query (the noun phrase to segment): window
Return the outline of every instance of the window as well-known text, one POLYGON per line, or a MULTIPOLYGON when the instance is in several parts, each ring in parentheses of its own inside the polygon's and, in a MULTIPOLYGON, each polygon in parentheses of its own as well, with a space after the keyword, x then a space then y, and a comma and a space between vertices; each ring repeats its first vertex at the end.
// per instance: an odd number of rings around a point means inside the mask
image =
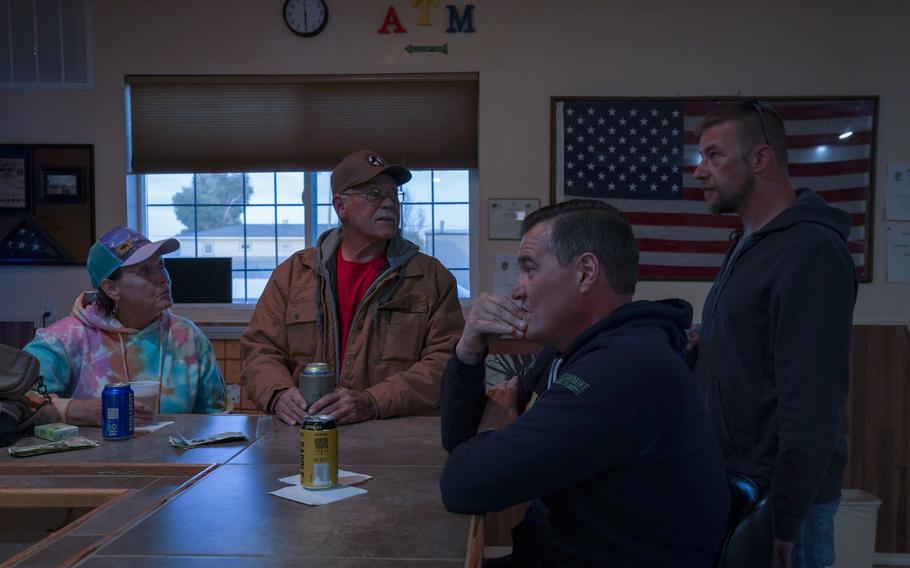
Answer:
POLYGON ((368 148, 412 170, 415 178, 403 187, 402 232, 425 252, 439 258, 456 276, 461 298, 469 295, 470 265, 469 228, 470 193, 476 190, 479 79, 477 73, 375 74, 371 75, 265 75, 127 76, 124 97, 127 116, 127 183, 140 203, 138 224, 153 238, 176 236, 182 241, 181 256, 210 255, 205 243, 212 243, 211 256, 232 258, 235 302, 255 302, 275 267, 295 251, 313 244, 324 229, 338 224, 330 203, 329 170, 352 149, 368 148))
MULTIPOLYGON (((266 173, 147 174, 141 177, 144 200, 145 228, 152 241, 175 236, 182 245, 172 256, 189 257, 203 256, 231 257, 233 270, 233 297, 235 303, 254 303, 260 296, 273 269, 297 250, 314 245, 319 234, 339 223, 331 202, 330 172, 274 172, 266 173)), ((420 247, 421 251, 437 258, 452 272, 458 283, 459 298, 468 298, 470 293, 469 215, 471 170, 423 170, 413 172, 413 179, 402 188, 405 195, 402 205, 402 234, 420 247)))

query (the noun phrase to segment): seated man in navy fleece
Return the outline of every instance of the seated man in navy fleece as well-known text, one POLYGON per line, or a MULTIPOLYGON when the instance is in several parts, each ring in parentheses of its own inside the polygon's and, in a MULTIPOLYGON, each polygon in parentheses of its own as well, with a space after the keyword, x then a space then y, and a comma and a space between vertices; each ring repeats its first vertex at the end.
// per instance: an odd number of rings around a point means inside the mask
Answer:
POLYGON ((727 525, 729 498, 721 453, 682 353, 693 309, 682 300, 632 302, 639 254, 630 225, 615 208, 596 201, 572 201, 538 210, 524 220, 518 258, 520 273, 511 298, 484 293, 472 306, 464 332, 446 369, 442 387, 442 440, 450 455, 441 478, 442 499, 451 512, 480 514, 532 500, 524 520, 513 530, 514 552, 496 566, 587 566, 712 567, 727 525), (504 334, 535 341, 556 349, 546 388, 521 415, 506 425, 504 417, 518 410, 486 403, 483 360, 489 340, 504 334))

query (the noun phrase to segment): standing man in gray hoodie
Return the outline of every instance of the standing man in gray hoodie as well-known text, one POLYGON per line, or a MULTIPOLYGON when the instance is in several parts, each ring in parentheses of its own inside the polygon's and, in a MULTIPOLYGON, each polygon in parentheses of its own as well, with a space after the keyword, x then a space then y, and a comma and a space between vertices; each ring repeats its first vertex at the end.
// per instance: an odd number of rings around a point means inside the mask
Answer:
POLYGON ((697 131, 702 160, 693 175, 704 184, 705 198, 713 214, 737 213, 744 226, 734 234, 733 245, 704 304, 695 371, 724 453, 727 470, 752 477, 770 493, 774 526, 771 566, 826 566, 834 564, 833 516, 839 504, 842 472, 846 462, 843 411, 848 389, 852 315, 857 289, 854 264, 845 243, 850 231, 850 215, 827 205, 818 195, 807 189, 793 190, 788 179, 787 145, 783 122, 770 106, 750 99, 707 114, 697 131))

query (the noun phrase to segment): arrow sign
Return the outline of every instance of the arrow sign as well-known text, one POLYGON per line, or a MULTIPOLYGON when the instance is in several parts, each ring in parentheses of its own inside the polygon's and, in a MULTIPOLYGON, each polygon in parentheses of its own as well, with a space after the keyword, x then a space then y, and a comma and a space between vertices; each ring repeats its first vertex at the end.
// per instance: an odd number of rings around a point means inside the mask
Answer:
POLYGON ((447 43, 442 45, 430 46, 422 46, 409 44, 404 48, 409 54, 418 53, 440 52, 447 55, 447 43))

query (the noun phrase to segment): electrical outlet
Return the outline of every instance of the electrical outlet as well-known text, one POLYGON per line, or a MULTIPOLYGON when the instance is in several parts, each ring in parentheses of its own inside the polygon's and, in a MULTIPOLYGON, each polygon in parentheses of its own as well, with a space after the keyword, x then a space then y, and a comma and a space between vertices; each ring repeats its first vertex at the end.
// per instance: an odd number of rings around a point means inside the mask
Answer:
POLYGON ((58 319, 55 299, 51 298, 43 298, 40 303, 39 321, 42 326, 49 325, 58 319))
POLYGON ((226 385, 229 396, 231 400, 234 405, 240 405, 240 400, 241 394, 240 389, 241 385, 237 384, 228 384, 226 385))

